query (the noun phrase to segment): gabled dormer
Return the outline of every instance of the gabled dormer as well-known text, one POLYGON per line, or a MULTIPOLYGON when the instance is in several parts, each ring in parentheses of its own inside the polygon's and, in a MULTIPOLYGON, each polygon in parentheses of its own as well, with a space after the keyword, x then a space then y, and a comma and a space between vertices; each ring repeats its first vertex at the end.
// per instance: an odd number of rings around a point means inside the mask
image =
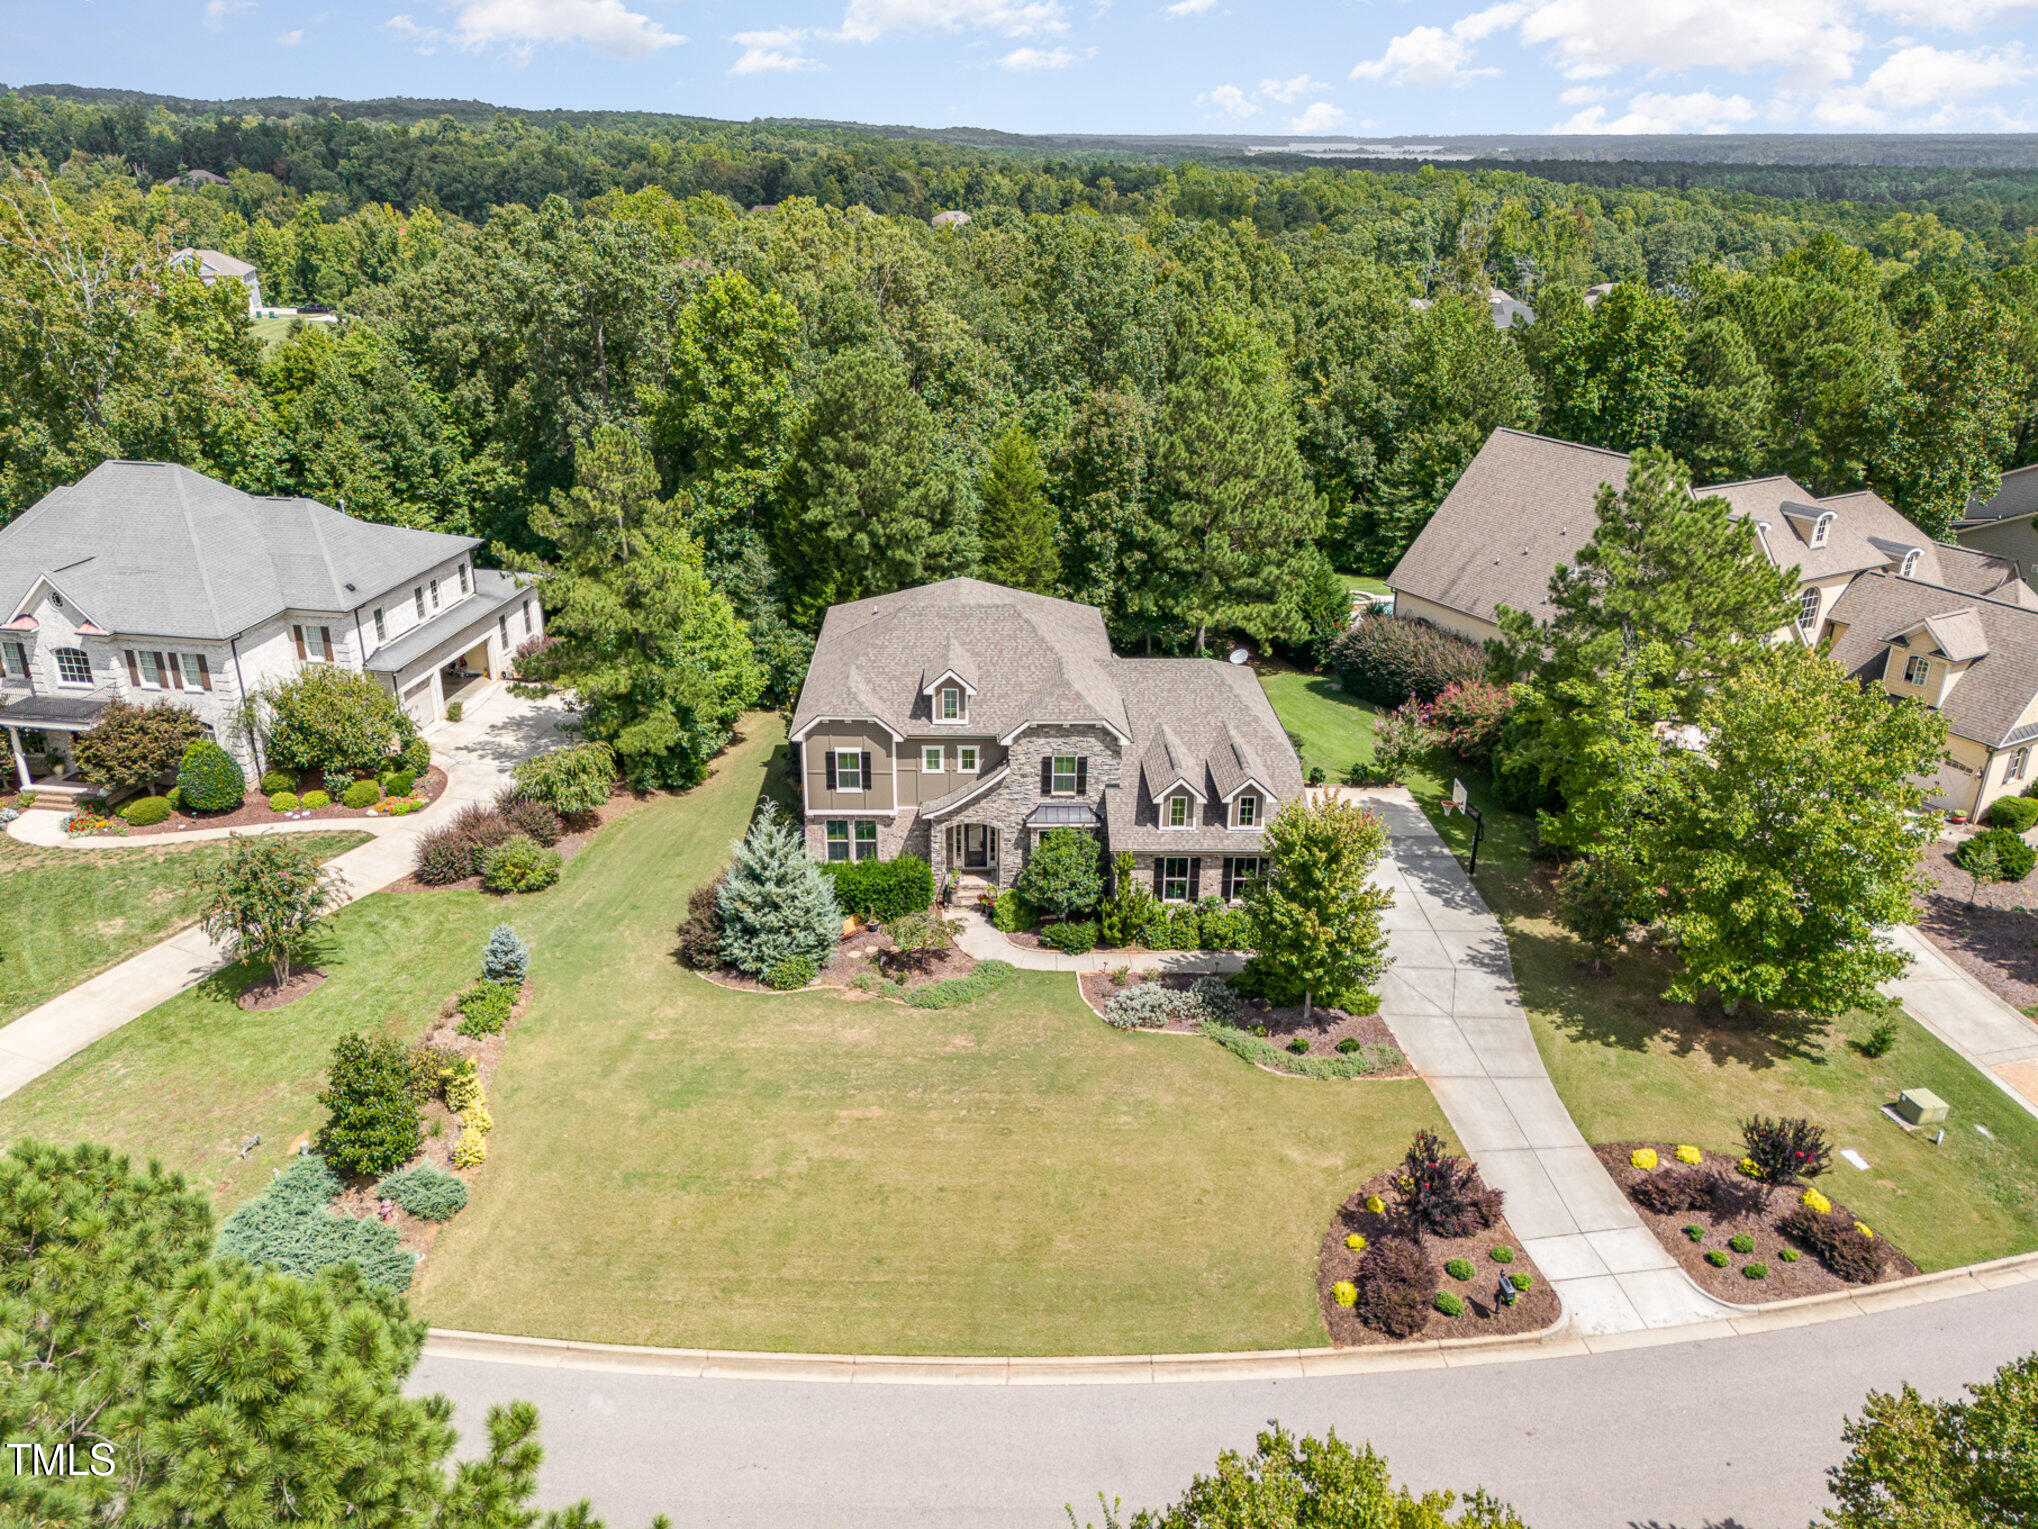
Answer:
POLYGON ((1972 665, 1990 653, 1988 637, 1978 614, 1970 607, 1930 616, 1882 639, 1888 645, 1883 677, 1885 689, 1892 695, 1919 700, 1930 706, 1940 707, 1972 665))
POLYGON ((1204 788, 1206 772, 1201 758, 1188 749, 1170 726, 1163 724, 1157 730, 1153 742, 1141 764, 1142 782, 1156 814, 1156 821, 1162 829, 1186 830, 1199 827, 1209 796, 1204 788))
POLYGON ((1237 830, 1252 830, 1262 827, 1276 805, 1269 781, 1271 777, 1256 751, 1236 728, 1226 723, 1222 744, 1214 751, 1209 764, 1210 774, 1225 812, 1225 826, 1237 830))
POLYGON ((940 664, 924 676, 920 694, 927 699, 930 720, 938 726, 965 726, 970 720, 971 704, 977 694, 978 667, 973 657, 951 633, 945 641, 940 664))

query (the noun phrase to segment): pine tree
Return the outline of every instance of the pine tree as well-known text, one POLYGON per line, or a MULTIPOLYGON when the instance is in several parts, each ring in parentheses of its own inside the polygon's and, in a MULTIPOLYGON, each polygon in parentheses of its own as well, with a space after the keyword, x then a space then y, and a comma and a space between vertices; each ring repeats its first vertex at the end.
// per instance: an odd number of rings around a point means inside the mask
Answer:
POLYGON ((1273 345, 1240 320, 1223 313, 1213 319, 1202 356, 1169 391, 1162 413, 1154 469, 1156 576, 1143 598, 1195 627, 1198 652, 1202 652, 1210 627, 1243 631, 1261 640, 1302 637, 1302 594, 1310 569, 1304 554, 1323 532, 1324 512, 1298 451, 1288 380, 1273 345))
POLYGON ((1246 974, 1271 1001, 1283 1004, 1301 1000, 1306 1025, 1315 1002, 1339 1006, 1354 1001, 1387 970, 1386 937, 1379 916, 1392 902, 1392 893, 1371 884, 1371 874, 1386 848, 1386 831, 1381 819, 1346 800, 1290 801, 1268 823, 1264 842, 1269 874, 1251 885, 1245 900, 1252 920, 1252 955, 1246 974))
POLYGON ((528 944, 518 936, 513 927, 506 922, 497 925, 491 933, 484 947, 482 973, 484 980, 523 983, 528 973, 530 950, 528 944))
POLYGON ((840 938, 843 918, 832 882, 807 855, 801 829, 783 820, 774 806, 765 807, 744 838, 733 845, 733 861, 721 885, 716 903, 722 919, 721 953, 736 969, 761 978, 786 959, 809 961, 816 970, 827 962, 840 938))
POLYGON ((1047 478, 1034 441, 1016 422, 998 439, 978 487, 985 577, 1001 585, 1048 594, 1056 593, 1061 570, 1054 515, 1046 493, 1047 478))

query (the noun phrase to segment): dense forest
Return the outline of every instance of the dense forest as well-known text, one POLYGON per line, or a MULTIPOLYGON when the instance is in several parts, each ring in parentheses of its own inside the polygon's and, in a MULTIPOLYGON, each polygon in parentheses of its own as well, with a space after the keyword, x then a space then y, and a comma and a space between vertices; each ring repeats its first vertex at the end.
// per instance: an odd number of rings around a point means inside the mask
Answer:
POLYGON ((1176 647, 1219 629, 1297 643, 1341 607, 1333 573, 1386 571, 1494 427, 1516 426, 1622 450, 1665 445, 1703 481, 1785 471, 1822 495, 1869 484, 1935 532, 2006 468, 2038 457, 2038 172, 1714 166, 1672 185, 1679 167, 1383 168, 1046 155, 851 132, 661 118, 578 126, 517 116, 382 123, 337 114, 234 118, 5 93, 0 112, 0 521, 111 455, 178 459, 254 491, 310 494, 368 517, 475 533, 504 561, 555 566, 575 537, 574 495, 649 494, 669 509, 781 691, 829 602, 968 570, 1100 603, 1123 641, 1176 647), (186 244, 254 262, 270 303, 335 307, 342 323, 258 333, 237 298, 167 263, 186 244), (1495 285, 1534 306, 1535 323, 1496 330, 1485 299, 1495 285), (1763 177, 1788 176, 1807 196, 1761 195, 1763 177), (942 209, 967 210, 966 227, 929 226, 942 209))

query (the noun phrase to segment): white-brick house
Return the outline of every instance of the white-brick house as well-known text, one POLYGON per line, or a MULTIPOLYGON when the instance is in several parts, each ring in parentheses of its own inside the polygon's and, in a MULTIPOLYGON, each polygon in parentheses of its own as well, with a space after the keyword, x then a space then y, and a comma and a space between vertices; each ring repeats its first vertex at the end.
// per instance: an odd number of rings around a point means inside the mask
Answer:
POLYGON ((188 706, 253 777, 262 764, 234 722, 242 697, 313 663, 332 662, 377 676, 422 727, 442 719, 448 699, 506 673, 519 645, 544 633, 538 591, 503 573, 473 566, 478 539, 361 521, 309 499, 252 496, 177 464, 111 461, 73 485, 52 491, 0 531, 0 717, 19 784, 63 789, 76 733, 88 730, 112 699, 188 706))

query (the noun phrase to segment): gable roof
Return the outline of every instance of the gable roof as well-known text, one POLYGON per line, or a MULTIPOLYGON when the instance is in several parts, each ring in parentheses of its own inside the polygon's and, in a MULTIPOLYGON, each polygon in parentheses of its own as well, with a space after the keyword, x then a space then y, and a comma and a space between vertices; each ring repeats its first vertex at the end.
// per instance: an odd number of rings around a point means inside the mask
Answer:
POLYGON ((1971 497, 1957 525, 1961 528, 2038 515, 2038 463, 2005 471, 1997 492, 1985 500, 1971 497))
POLYGON ((1952 731, 1994 749, 2038 734, 2038 726, 2019 726, 2020 720, 2038 693, 2038 610, 1999 600, 1970 599, 1961 592, 1876 571, 1857 577, 1835 604, 1830 620, 1845 627, 1833 644, 1832 657, 1847 672, 1865 680, 1881 680, 1891 639, 1926 626, 1946 654, 1973 653, 1969 668, 1944 696, 1940 709, 1952 731))
POLYGON ((201 271, 208 271, 218 277, 241 279, 256 273, 256 266, 216 250, 186 247, 173 252, 169 259, 168 264, 194 263, 201 271))
POLYGON ((119 634, 220 639, 230 638, 286 610, 346 613, 476 544, 478 539, 360 521, 309 499, 254 497, 178 464, 109 460, 75 484, 54 490, 0 530, 0 613, 12 616, 44 577, 101 627, 119 634))

